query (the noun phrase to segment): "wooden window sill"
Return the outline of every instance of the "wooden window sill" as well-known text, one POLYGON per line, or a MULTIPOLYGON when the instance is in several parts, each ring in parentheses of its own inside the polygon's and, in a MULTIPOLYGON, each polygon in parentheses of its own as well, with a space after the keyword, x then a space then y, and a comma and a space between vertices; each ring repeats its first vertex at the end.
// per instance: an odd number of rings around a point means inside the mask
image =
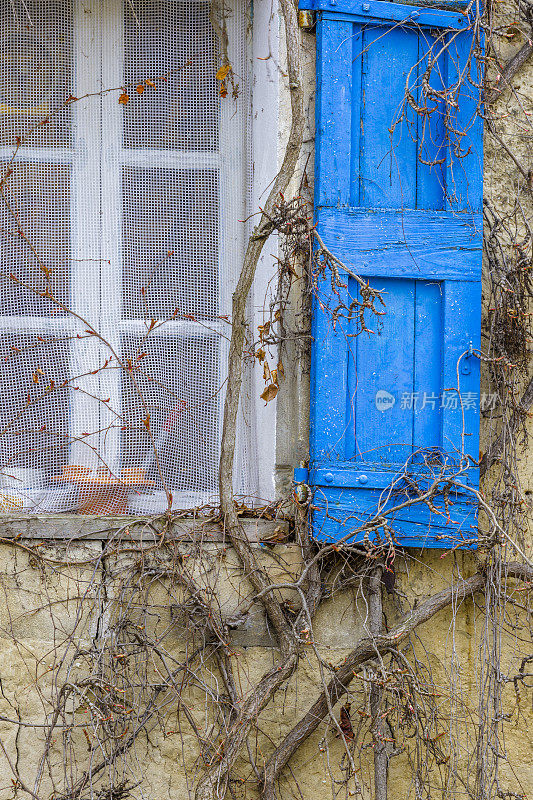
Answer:
MULTIPOLYGON (((135 541, 150 543, 158 541, 164 523, 161 517, 124 516, 101 516, 70 514, 44 514, 38 515, 1 513, 0 518, 0 538, 15 538, 66 541, 77 540, 104 540, 120 531, 124 532, 128 528, 128 535, 135 541)), ((192 516, 172 520, 170 531, 166 534, 177 540, 189 541, 222 542, 226 538, 222 524, 210 520, 192 516)), ((256 518, 243 518, 242 522, 246 533, 251 542, 272 541, 282 541, 289 535, 289 522, 285 520, 267 520, 256 518)))

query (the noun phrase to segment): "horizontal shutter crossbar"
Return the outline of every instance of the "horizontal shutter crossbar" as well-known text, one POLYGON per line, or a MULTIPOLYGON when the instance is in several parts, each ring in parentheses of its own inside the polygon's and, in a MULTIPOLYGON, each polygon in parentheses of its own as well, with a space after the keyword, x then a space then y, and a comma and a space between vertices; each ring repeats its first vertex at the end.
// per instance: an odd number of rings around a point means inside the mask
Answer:
MULTIPOLYGON (((396 516, 393 523, 395 543, 404 547, 413 547, 436 548, 446 550, 452 548, 475 549, 478 532, 476 509, 472 506, 464 506, 456 504, 453 510, 453 523, 444 516, 432 514, 427 510, 425 519, 402 519, 396 516)), ((360 531, 354 535, 353 532, 365 522, 365 515, 361 513, 357 514, 352 507, 340 508, 325 508, 315 507, 313 519, 313 536, 320 541, 338 541, 350 536, 348 543, 352 545, 365 541, 365 531, 360 531)), ((371 541, 375 540, 375 531, 368 534, 371 541)), ((382 542, 385 537, 382 531, 382 542)))
POLYGON ((300 0, 299 6, 300 10, 311 10, 323 12, 329 16, 344 15, 349 15, 353 21, 387 22, 391 21, 428 27, 440 27, 454 29, 467 29, 471 23, 468 15, 460 10, 461 3, 452 4, 460 9, 456 11, 390 2, 383 0, 300 0))
POLYGON ((481 277, 482 219, 479 213, 454 214, 439 211, 342 209, 326 207, 317 210, 318 229, 327 247, 350 269, 363 276, 408 278, 415 279, 478 281, 481 277))
MULTIPOLYGON (((314 486, 369 489, 385 489, 395 482, 399 484, 402 480, 402 472, 382 471, 376 470, 374 465, 368 464, 365 470, 365 463, 360 463, 355 469, 352 464, 347 467, 345 463, 340 467, 316 467, 310 471, 310 484, 314 486)), ((477 487, 479 480, 479 471, 477 467, 471 467, 461 470, 455 469, 450 464, 449 469, 449 478, 453 480, 457 487, 463 486, 468 487, 477 487)), ((413 469, 410 473, 410 477, 427 486, 436 480, 437 476, 413 469)), ((441 481, 446 483, 446 476, 441 481)))
POLYGON ((478 514, 477 501, 464 495, 457 495, 449 498, 449 502, 444 500, 443 496, 436 496, 433 511, 423 502, 415 502, 411 505, 404 505, 400 508, 407 498, 397 497, 390 498, 387 503, 380 502, 377 496, 365 498, 361 493, 352 495, 339 492, 336 499, 328 498, 326 503, 322 501, 319 492, 315 492, 312 509, 320 516, 321 512, 327 514, 331 521, 353 530, 374 519, 378 514, 388 518, 393 527, 400 523, 407 524, 430 525, 434 528, 446 529, 452 524, 452 530, 463 528, 467 531, 469 539, 472 534, 471 524, 477 524, 478 514))

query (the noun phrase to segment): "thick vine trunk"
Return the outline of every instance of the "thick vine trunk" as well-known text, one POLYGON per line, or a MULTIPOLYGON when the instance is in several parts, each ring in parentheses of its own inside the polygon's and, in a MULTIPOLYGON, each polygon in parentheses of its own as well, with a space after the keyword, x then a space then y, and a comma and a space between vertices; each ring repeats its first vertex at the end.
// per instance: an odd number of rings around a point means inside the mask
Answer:
MULTIPOLYGON (((388 774, 388 756, 384 740, 382 710, 383 688, 378 682, 374 682, 371 687, 370 694, 370 706, 372 731, 374 751, 374 788, 375 800, 387 800, 388 774)), ((381 581, 382 573, 382 566, 376 567, 370 577, 369 584, 369 629, 372 636, 376 637, 381 635, 383 630, 382 587, 381 581)))
POLYGON ((297 665, 297 656, 295 652, 282 663, 276 665, 264 675, 258 686, 254 688, 251 695, 244 702, 235 721, 231 726, 225 738, 223 745, 224 749, 219 754, 220 761, 208 770, 199 783, 196 793, 196 800, 213 800, 224 797, 226 793, 228 775, 238 755, 245 743, 251 726, 261 711, 272 698, 276 690, 290 678, 297 665))
POLYGON ((258 594, 262 592, 261 602, 276 634, 281 652, 281 662, 266 673, 250 697, 242 701, 235 720, 225 738, 219 762, 209 767, 199 783, 196 792, 196 800, 214 800, 225 795, 229 773, 257 716, 272 698, 278 688, 288 680, 296 668, 298 660, 297 641, 274 593, 266 590, 272 584, 254 555, 235 510, 233 492, 233 471, 237 418, 242 381, 242 363, 246 329, 245 310, 259 259, 265 243, 273 229, 270 219, 277 201, 286 190, 295 172, 302 145, 304 128, 303 84, 300 57, 301 46, 296 4, 291 0, 280 0, 284 21, 287 52, 287 63, 292 115, 291 128, 282 165, 274 181, 259 222, 250 238, 232 304, 232 332, 229 351, 227 387, 224 408, 219 475, 220 503, 226 531, 239 557, 244 573, 258 594))
MULTIPOLYGON (((338 668, 333 678, 303 718, 297 723, 272 754, 264 769, 261 783, 263 800, 276 800, 275 783, 282 770, 306 739, 316 730, 328 713, 328 700, 333 705, 346 693, 351 682, 361 666, 367 661, 395 649, 421 624, 431 619, 434 615, 448 606, 453 601, 458 602, 484 588, 485 584, 485 574, 478 573, 470 578, 461 580, 429 598, 410 613, 394 628, 387 634, 361 639, 355 648, 338 668)), ((533 569, 516 561, 505 565, 505 571, 508 577, 529 581, 533 580, 533 569)))

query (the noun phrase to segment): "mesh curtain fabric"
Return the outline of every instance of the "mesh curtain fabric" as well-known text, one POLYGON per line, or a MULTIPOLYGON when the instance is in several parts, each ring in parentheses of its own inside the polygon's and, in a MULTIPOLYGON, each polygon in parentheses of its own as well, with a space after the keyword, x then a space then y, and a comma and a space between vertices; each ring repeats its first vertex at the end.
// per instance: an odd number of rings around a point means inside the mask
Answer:
MULTIPOLYGON (((147 514, 216 503, 218 463, 232 293, 242 261, 247 191, 245 147, 249 113, 246 80, 245 17, 240 7, 225 15, 235 80, 224 99, 215 73, 224 61, 212 28, 209 3, 129 0, 3 0, 0 93, 1 200, 0 437, 0 511, 147 514)), ((241 414, 237 470, 243 495, 253 491, 248 454, 250 433, 241 414)))

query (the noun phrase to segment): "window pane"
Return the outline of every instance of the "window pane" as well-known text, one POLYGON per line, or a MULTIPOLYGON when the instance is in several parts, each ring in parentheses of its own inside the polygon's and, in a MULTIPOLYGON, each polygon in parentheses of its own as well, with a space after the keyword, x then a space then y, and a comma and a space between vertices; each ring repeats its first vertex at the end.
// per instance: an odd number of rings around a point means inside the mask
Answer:
POLYGON ((216 337, 202 335, 192 338, 176 338, 169 336, 154 336, 147 339, 133 335, 127 335, 123 338, 122 355, 138 366, 135 377, 141 396, 136 392, 132 381, 124 373, 122 391, 124 428, 122 432, 123 462, 124 467, 139 466, 146 459, 148 478, 160 483, 157 467, 151 455, 153 450, 145 424, 146 410, 141 399, 146 403, 150 418, 150 430, 157 444, 158 455, 164 479, 172 489, 210 493, 216 491, 218 440, 218 393, 219 387, 218 352, 219 345, 216 337))
POLYGON ((209 2, 188 2, 127 0, 124 4, 125 28, 125 82, 129 86, 130 101, 124 109, 124 145, 129 148, 151 148, 213 151, 217 149, 219 101, 216 78, 217 62, 215 48, 215 38, 209 23, 209 2), (157 89, 149 87, 140 95, 132 88, 147 79, 155 81, 157 89), (167 81, 156 80, 166 75, 167 81))
POLYGON ((68 343, 65 338, 53 337, 44 332, 34 334, 0 333, 0 394, 2 401, 0 408, 0 474, 8 475, 11 467, 32 467, 39 471, 42 483, 59 472, 62 464, 68 462, 68 421, 69 389, 61 386, 68 376, 68 343))
MULTIPOLYGON (((69 238, 70 169, 69 165, 28 163, 17 162, 12 167, 13 173, 6 181, 3 200, 0 204, 0 315, 58 316, 64 314, 48 296, 41 296, 46 290, 62 303, 68 303, 68 284, 70 245, 69 238)), ((5 163, 0 168, 5 170, 5 163)))
POLYGON ((15 147, 17 137, 30 137, 22 144, 33 147, 43 145, 64 146, 70 142, 70 111, 68 107, 58 111, 72 92, 71 87, 72 24, 71 3, 58 0, 3 0, 0 4, 2 25, 2 36, 0 44, 0 144, 15 147), (35 126, 43 120, 50 120, 47 124, 35 126))
POLYGON ((152 318, 161 319, 186 314, 198 318, 211 318, 218 313, 218 173, 214 170, 195 171, 125 168, 123 173, 124 235, 123 297, 125 318, 152 318))

